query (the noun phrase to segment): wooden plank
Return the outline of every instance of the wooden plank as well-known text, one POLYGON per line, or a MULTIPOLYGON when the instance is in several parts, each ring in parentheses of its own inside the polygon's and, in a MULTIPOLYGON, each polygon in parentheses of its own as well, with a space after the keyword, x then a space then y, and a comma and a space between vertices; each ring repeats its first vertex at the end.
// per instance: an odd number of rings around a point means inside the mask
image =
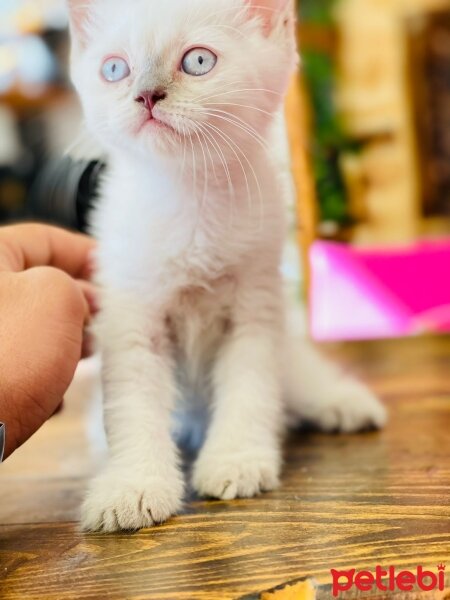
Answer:
POLYGON ((297 432, 288 439, 283 484, 278 491, 255 499, 230 502, 207 502, 192 498, 187 502, 184 514, 157 528, 139 533, 104 536, 81 534, 76 523, 79 502, 94 461, 101 455, 92 427, 86 383, 74 389, 84 395, 77 399, 74 390, 66 410, 11 460, 2 465, 0 488, 0 592, 2 600, 148 599, 163 600, 232 600, 248 595, 258 598, 261 592, 311 575, 323 586, 317 598, 330 598, 331 568, 374 568, 378 564, 414 568, 419 564, 434 570, 439 562, 450 563, 450 520, 449 499, 450 471, 450 378, 448 374, 450 338, 432 338, 326 346, 325 350, 365 378, 381 392, 391 411, 391 422, 385 431, 351 436, 327 436, 312 432, 297 432), (47 452, 36 464, 36 474, 26 465, 38 447, 47 452), (45 471, 45 458, 50 467, 45 471))

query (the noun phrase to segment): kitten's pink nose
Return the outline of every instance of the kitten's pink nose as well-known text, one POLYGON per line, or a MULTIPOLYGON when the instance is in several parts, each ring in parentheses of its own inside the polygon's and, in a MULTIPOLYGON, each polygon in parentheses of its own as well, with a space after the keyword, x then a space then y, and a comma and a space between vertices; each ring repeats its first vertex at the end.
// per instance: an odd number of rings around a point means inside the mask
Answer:
POLYGON ((139 103, 143 104, 148 111, 152 113, 155 105, 160 101, 164 100, 166 97, 166 93, 157 89, 156 91, 145 91, 140 94, 135 100, 139 103))

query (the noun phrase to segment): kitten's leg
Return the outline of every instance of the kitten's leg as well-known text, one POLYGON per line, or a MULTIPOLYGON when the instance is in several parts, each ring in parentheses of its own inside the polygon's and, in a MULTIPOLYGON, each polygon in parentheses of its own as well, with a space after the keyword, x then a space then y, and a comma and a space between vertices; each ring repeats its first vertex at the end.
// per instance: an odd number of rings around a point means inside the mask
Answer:
POLYGON ((279 347, 281 338, 282 306, 278 292, 278 279, 275 274, 254 285, 238 291, 232 322, 232 328, 224 342, 216 362, 214 373, 214 409, 206 441, 194 466, 193 483, 197 492, 202 495, 231 500, 236 497, 249 497, 277 486, 282 462, 281 456, 280 439, 283 427, 283 414, 280 384, 279 347))
POLYGON ((92 483, 82 510, 82 525, 85 530, 98 530, 109 532, 120 529, 135 530, 165 521, 180 509, 184 486, 178 463, 177 449, 171 437, 171 411, 175 393, 171 362, 165 347, 164 319, 160 315, 152 314, 134 298, 122 298, 107 299, 99 320, 99 333, 103 354, 104 412, 110 456, 106 469, 92 483))
POLYGON ((295 339, 287 340, 286 356, 284 361, 285 369, 285 396, 291 425, 297 425, 305 421, 325 431, 340 431, 349 433, 373 427, 380 428, 385 425, 387 418, 386 409, 368 388, 321 355, 307 340, 295 339))

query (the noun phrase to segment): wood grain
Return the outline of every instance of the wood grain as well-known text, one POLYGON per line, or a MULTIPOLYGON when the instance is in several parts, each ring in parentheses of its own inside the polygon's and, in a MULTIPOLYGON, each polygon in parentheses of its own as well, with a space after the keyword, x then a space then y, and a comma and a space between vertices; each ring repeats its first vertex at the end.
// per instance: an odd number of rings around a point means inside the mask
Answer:
MULTIPOLYGON (((78 507, 87 479, 101 460, 103 451, 97 413, 90 400, 91 379, 85 372, 69 395, 65 411, 50 422, 31 442, 0 468, 0 598, 7 600, 73 600, 77 599, 234 600, 248 595, 257 599, 263 591, 311 575, 322 585, 318 598, 330 598, 330 568, 373 568, 378 564, 414 568, 419 564, 435 569, 438 562, 446 562, 450 571, 450 521, 449 498, 450 470, 450 338, 432 338, 326 346, 324 350, 364 378, 381 394, 392 414, 386 431, 350 436, 328 436, 311 432, 295 432, 287 442, 285 471, 282 489, 261 498, 231 502, 205 502, 192 497, 187 501, 184 514, 162 526, 139 533, 106 536, 81 534, 76 523, 78 507)), ((366 594, 364 598, 383 598, 366 594)))

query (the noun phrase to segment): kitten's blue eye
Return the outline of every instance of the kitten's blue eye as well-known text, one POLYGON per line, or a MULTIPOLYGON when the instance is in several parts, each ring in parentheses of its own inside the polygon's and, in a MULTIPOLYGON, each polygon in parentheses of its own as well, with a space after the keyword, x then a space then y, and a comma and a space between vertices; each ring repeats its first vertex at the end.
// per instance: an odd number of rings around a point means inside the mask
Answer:
POLYGON ((196 48, 187 52, 184 57, 182 63, 182 69, 186 74, 194 76, 203 76, 210 72, 215 66, 217 62, 217 56, 210 50, 203 48, 196 48))
POLYGON ((104 62, 102 68, 102 75, 105 80, 112 83, 118 82, 126 78, 130 75, 130 69, 128 63, 123 59, 119 57, 111 57, 104 62))

